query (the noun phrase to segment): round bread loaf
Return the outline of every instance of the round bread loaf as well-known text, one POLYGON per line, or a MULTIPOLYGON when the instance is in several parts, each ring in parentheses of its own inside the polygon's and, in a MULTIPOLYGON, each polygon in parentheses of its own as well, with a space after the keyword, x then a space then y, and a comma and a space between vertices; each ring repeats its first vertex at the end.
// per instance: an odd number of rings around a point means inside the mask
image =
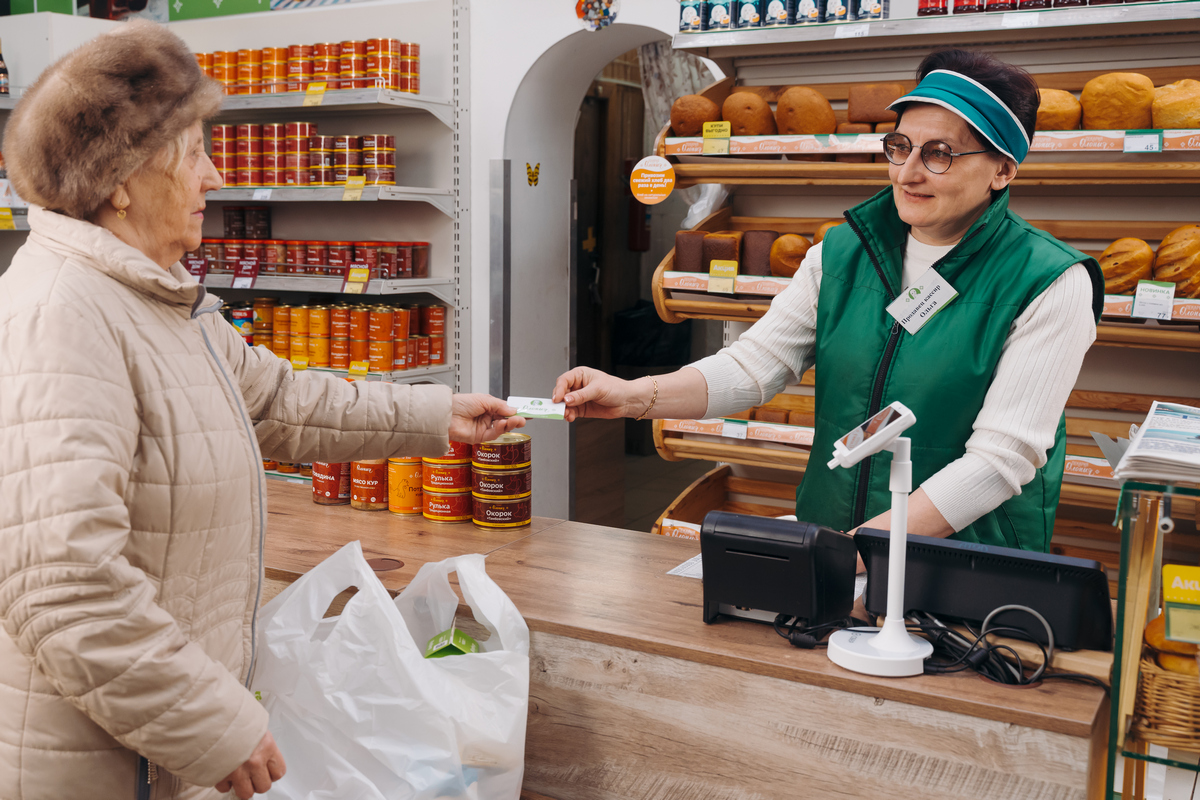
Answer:
POLYGON ((1036 130, 1053 131, 1078 129, 1082 113, 1082 107, 1079 100, 1074 97, 1070 92, 1054 89, 1039 89, 1040 103, 1037 111, 1036 130))
POLYGON ((721 122, 721 110, 714 102, 700 95, 684 95, 676 100, 672 105, 670 117, 672 130, 676 136, 686 137, 702 135, 703 130, 703 123, 708 122, 721 122))
POLYGON ((821 242, 829 230, 838 225, 842 224, 843 220, 831 220, 822 224, 817 230, 814 236, 813 243, 816 244, 821 242))
POLYGON ((1175 296, 1181 298, 1200 298, 1200 225, 1185 225, 1170 232, 1161 242, 1155 257, 1154 270, 1154 280, 1176 282, 1175 296))
POLYGON ((1104 277, 1106 294, 1133 294, 1139 280, 1150 280, 1154 263, 1154 252, 1145 241, 1135 238, 1123 238, 1115 241, 1105 249, 1099 260, 1104 277))
POLYGON ((1149 129, 1152 124, 1152 105, 1154 97, 1154 86, 1149 77, 1136 73, 1109 73, 1094 78, 1086 83, 1081 94, 1083 128, 1089 130, 1112 130, 1149 129))
POLYGON ((795 135, 800 134, 831 134, 837 130, 837 120, 829 101, 820 93, 813 89, 803 86, 793 86, 785 90, 777 101, 775 117, 779 133, 795 135))
POLYGON ((1152 107, 1152 127, 1164 129, 1191 129, 1200 128, 1200 81, 1184 79, 1155 89, 1152 107))
POLYGON ((759 95, 749 92, 736 92, 726 97, 721 110, 723 119, 731 123, 733 136, 773 135, 777 132, 775 118, 768 104, 759 95))
POLYGON ((771 246, 770 255, 770 271, 773 276, 791 278, 800 266, 806 254, 812 245, 806 237, 796 234, 784 234, 778 237, 771 246))
POLYGON ((1147 625, 1144 634, 1145 642, 1156 651, 1191 656, 1195 656, 1200 649, 1196 644, 1192 643, 1168 640, 1165 635, 1165 614, 1161 614, 1147 625))
POLYGON ((1192 676, 1196 676, 1200 675, 1200 669, 1194 656, 1185 656, 1159 652, 1156 656, 1159 666, 1166 670, 1192 676))

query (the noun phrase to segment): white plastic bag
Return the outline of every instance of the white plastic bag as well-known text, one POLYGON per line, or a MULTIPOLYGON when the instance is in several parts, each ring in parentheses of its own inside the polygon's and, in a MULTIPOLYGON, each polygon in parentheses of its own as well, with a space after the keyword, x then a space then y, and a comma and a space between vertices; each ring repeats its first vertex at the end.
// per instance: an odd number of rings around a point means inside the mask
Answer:
POLYGON ((287 762, 287 775, 265 795, 273 800, 433 800, 460 798, 475 800, 517 800, 521 788, 529 686, 529 632, 515 605, 485 573, 483 555, 468 555, 427 564, 394 602, 365 561, 360 544, 352 541, 283 591, 259 612, 259 654, 253 682, 270 714, 270 728, 287 762), (455 571, 463 594, 477 621, 491 633, 477 653, 425 660, 423 647, 433 636, 450 628, 459 602, 448 578, 455 571), (359 588, 338 617, 321 619, 334 597, 351 586, 359 588))

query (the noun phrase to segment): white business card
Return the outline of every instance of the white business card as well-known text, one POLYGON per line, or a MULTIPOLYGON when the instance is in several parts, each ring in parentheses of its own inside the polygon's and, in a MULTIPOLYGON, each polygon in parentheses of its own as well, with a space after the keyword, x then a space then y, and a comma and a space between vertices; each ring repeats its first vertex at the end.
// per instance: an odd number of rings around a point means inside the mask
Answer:
POLYGON ((517 410, 515 415, 529 419, 554 419, 561 420, 565 418, 566 403, 554 403, 551 399, 513 396, 506 399, 508 404, 517 410))

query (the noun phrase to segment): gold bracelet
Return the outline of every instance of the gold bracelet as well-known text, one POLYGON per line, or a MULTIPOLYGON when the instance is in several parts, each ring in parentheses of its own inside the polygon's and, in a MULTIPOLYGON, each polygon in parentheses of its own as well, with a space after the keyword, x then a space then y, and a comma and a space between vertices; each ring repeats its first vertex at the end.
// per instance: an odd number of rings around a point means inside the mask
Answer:
POLYGON ((656 379, 653 379, 653 393, 651 401, 645 410, 634 420, 637 421, 644 420, 653 408, 656 402, 658 394, 658 385, 656 379))

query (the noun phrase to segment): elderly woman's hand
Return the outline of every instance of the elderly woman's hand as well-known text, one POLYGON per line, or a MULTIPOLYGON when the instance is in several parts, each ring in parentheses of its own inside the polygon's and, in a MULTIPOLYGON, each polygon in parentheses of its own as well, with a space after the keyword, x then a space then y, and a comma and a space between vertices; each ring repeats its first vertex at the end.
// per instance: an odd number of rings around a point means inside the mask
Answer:
POLYGON ((502 401, 487 394, 454 394, 452 401, 452 415, 449 434, 450 440, 467 443, 475 443, 492 440, 507 432, 524 426, 525 422, 523 418, 513 416, 517 410, 502 401))
POLYGON ((249 800, 255 793, 265 793, 270 789, 273 782, 281 779, 287 771, 284 759, 273 738, 272 734, 268 731, 245 763, 215 786, 218 792, 227 793, 232 789, 240 800, 249 800))

